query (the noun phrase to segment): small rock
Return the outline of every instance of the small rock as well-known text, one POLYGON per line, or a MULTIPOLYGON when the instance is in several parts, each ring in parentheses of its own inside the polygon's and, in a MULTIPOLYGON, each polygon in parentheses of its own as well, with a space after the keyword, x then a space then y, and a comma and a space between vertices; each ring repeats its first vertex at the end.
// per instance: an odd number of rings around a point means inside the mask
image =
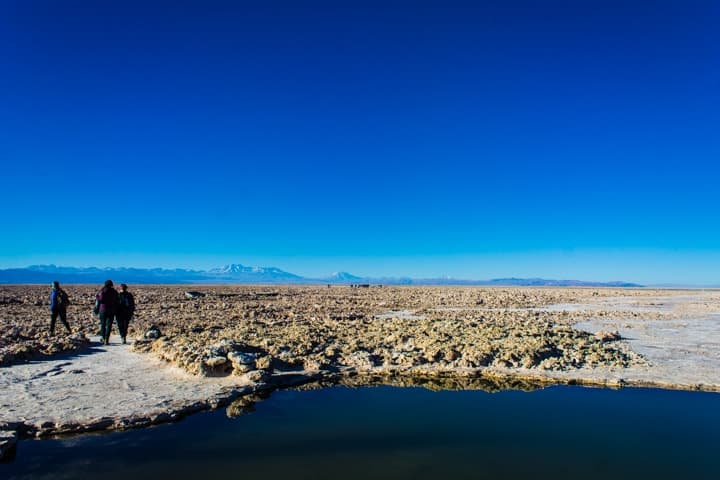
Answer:
POLYGON ((191 299, 202 298, 206 296, 206 294, 198 291, 186 291, 185 293, 185 297, 189 299, 191 299))
POLYGON ((207 350, 208 354, 208 357, 226 357, 226 356, 228 352, 226 348, 222 346, 212 346, 207 350))
POLYGON ((257 358, 255 354, 242 352, 233 351, 228 353, 227 358, 234 364, 240 364, 247 365, 254 364, 257 358))
POLYGON ((161 337, 163 335, 162 334, 158 326, 152 325, 146 332, 143 336, 147 339, 156 339, 161 337))
POLYGON ((618 331, 608 332, 610 331, 598 331, 594 336, 603 342, 608 342, 620 340, 622 338, 618 331))
POLYGON ((170 421, 171 421, 171 417, 169 413, 167 413, 163 412, 152 416, 150 418, 150 422, 154 424, 166 423, 170 421))
POLYGON ((308 371, 317 371, 325 369, 329 366, 315 358, 309 358, 304 361, 304 369, 308 371))
POLYGON ((231 361, 233 368, 233 373, 236 375, 241 375, 256 369, 256 355, 249 353, 233 351, 228 353, 227 359, 231 361))
POLYGON ((9 460, 14 457, 16 451, 17 437, 17 433, 14 431, 0 431, 0 461, 9 460))
POLYGON ((272 367, 272 356, 268 355, 263 355, 265 356, 261 356, 256 359, 256 365, 258 369, 266 370, 270 370, 272 367))
POLYGON ((233 364, 233 373, 236 375, 241 375, 249 372, 255 370, 254 365, 233 364))
POLYGON ((220 356, 214 356, 204 360, 205 364, 212 368, 215 368, 226 363, 228 360, 227 358, 220 356))
POLYGON ((244 378, 250 382, 258 384, 265 383, 269 380, 271 376, 268 372, 261 370, 254 370, 244 375, 244 378))

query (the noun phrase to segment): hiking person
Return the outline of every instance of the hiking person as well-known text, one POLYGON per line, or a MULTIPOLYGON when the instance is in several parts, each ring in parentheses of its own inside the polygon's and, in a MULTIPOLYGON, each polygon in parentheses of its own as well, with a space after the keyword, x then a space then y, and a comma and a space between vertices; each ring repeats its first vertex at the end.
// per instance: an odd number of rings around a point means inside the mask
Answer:
POLYGON ((120 286, 118 306, 116 315, 116 319, 123 344, 125 345, 129 323, 134 313, 135 307, 134 297, 127 289, 127 285, 123 283, 120 286))
POLYGON ((51 314, 50 335, 54 335, 55 323, 59 315, 61 321, 69 334, 72 332, 67 321, 67 308, 70 303, 68 294, 62 289, 61 289, 58 281, 52 281, 52 290, 50 296, 50 310, 51 314))
POLYGON ((101 334, 102 340, 105 345, 109 345, 109 340, 113 321, 117 311, 118 299, 118 292, 114 289, 112 280, 106 280, 103 287, 101 289, 96 295, 96 303, 101 326, 101 334))

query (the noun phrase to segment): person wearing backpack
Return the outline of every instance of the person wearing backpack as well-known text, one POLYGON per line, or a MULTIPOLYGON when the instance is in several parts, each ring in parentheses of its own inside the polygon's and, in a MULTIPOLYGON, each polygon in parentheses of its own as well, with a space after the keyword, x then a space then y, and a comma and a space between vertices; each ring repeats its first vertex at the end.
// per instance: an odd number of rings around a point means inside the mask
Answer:
POLYGON ((129 323, 134 313, 135 305, 134 297, 127 289, 127 285, 123 283, 120 286, 121 290, 119 294, 119 299, 116 319, 123 344, 125 345, 129 323))
POLYGON ((103 287, 96 295, 96 303, 101 324, 101 333, 102 341, 105 345, 109 345, 109 340, 114 318, 117 312, 118 300, 118 292, 114 289, 112 280, 106 280, 103 287))
POLYGON ((50 310, 51 314, 50 335, 54 335, 54 331, 57 318, 58 316, 69 334, 73 333, 72 332, 67 321, 67 307, 69 306, 70 302, 68 294, 62 289, 61 289, 58 281, 52 281, 52 290, 50 296, 50 310))

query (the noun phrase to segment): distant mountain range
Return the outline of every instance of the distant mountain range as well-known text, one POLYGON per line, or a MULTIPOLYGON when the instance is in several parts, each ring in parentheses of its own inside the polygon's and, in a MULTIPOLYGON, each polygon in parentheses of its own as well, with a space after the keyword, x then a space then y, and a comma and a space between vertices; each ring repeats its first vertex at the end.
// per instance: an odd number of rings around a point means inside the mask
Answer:
POLYGON ((65 283, 85 284, 100 283, 107 279, 132 284, 374 284, 397 285, 465 285, 488 286, 566 286, 589 287, 638 287, 642 285, 626 282, 600 282, 569 280, 552 280, 537 278, 505 278, 486 280, 466 280, 450 278, 435 278, 415 279, 403 277, 383 277, 379 278, 361 277, 345 272, 338 272, 323 278, 309 278, 290 273, 274 267, 252 267, 239 264, 231 264, 222 267, 206 270, 172 269, 153 268, 149 269, 135 268, 104 268, 90 267, 84 268, 49 265, 35 265, 24 268, 0 269, 0 284, 26 284, 49 283, 55 280, 65 283))

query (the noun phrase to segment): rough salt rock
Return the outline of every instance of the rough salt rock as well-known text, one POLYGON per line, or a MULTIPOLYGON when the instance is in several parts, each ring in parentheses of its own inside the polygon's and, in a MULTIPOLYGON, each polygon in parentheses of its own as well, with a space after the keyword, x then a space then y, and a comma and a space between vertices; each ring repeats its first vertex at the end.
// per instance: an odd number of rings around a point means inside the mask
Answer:
POLYGON ((259 356, 256 360, 256 366, 258 369, 267 370, 271 370, 273 365, 272 360, 272 356, 268 355, 263 355, 265 356, 259 356))
POLYGON ((618 331, 611 331, 613 332, 605 331, 598 331, 594 336, 603 342, 608 342, 620 340, 621 336, 618 331))
POLYGON ((214 356, 205 360, 205 364, 212 368, 215 368, 226 363, 228 360, 227 358, 220 356, 214 356))
POLYGON ((234 364, 238 364, 247 365, 254 364, 257 358, 255 354, 242 352, 233 351, 227 354, 227 358, 234 364))
POLYGON ((160 329, 157 326, 153 325, 148 329, 144 335, 145 339, 156 339, 162 336, 160 329))
POLYGON ((212 346, 207 350, 209 358, 210 357, 224 357, 228 354, 227 349, 221 346, 212 346))
POLYGON ((249 365, 235 364, 233 366, 233 373, 236 375, 240 375, 256 370, 253 366, 249 365))
POLYGON ((361 350, 352 353, 347 359, 347 363, 348 365, 363 369, 370 369, 375 366, 375 362, 370 352, 365 351, 361 350))
POLYGON ((271 377, 270 373, 262 370, 254 370, 244 375, 245 380, 252 383, 259 384, 267 383, 271 377))
POLYGON ((252 371, 256 369, 256 357, 254 354, 241 352, 232 351, 227 354, 228 359, 232 364, 234 374, 239 375, 252 371))
POLYGON ((308 371, 319 371, 328 368, 328 365, 320 361, 316 358, 309 358, 304 361, 304 369, 308 371))
POLYGON ((13 457, 15 453, 16 449, 17 437, 17 433, 13 431, 0 431, 0 460, 7 460, 13 457))
MULTIPOLYGON (((224 287, 221 293, 205 291, 206 297, 198 300, 185 300, 185 286, 140 288, 137 293, 140 314, 131 326, 142 340, 133 346, 133 351, 150 351, 162 359, 195 375, 222 376, 243 374, 251 365, 231 360, 211 369, 204 361, 215 356, 227 358, 230 352, 257 352, 255 367, 259 370, 287 369, 330 370, 351 367, 358 371, 370 371, 382 365, 400 369, 432 366, 448 370, 503 365, 541 370, 565 371, 585 366, 641 365, 643 359, 619 342, 604 341, 585 331, 580 333, 571 327, 591 313, 568 311, 517 310, 523 308, 588 301, 591 291, 581 290, 419 288, 415 289, 389 288, 368 293, 357 290, 346 292, 310 287, 290 287, 274 293, 259 287, 224 287), (376 314, 387 312, 411 311, 422 317, 412 321, 400 318, 377 319, 376 314), (165 335, 156 340, 142 338, 155 321, 165 335)), ((0 362, 14 362, 40 354, 52 355, 71 347, 72 343, 64 335, 48 336, 46 318, 35 320, 33 301, 45 298, 46 292, 40 287, 25 287, 17 291, 3 287, 0 296, 22 298, 24 303, 5 307, 16 321, 0 328, 0 362)), ((81 320, 73 321, 73 331, 95 332, 97 323, 91 319, 81 320)), ((85 293, 91 299, 95 292, 89 288, 85 293)), ((616 326, 586 329, 591 332, 616 326)), ((605 316, 605 310, 591 315, 605 316)))

